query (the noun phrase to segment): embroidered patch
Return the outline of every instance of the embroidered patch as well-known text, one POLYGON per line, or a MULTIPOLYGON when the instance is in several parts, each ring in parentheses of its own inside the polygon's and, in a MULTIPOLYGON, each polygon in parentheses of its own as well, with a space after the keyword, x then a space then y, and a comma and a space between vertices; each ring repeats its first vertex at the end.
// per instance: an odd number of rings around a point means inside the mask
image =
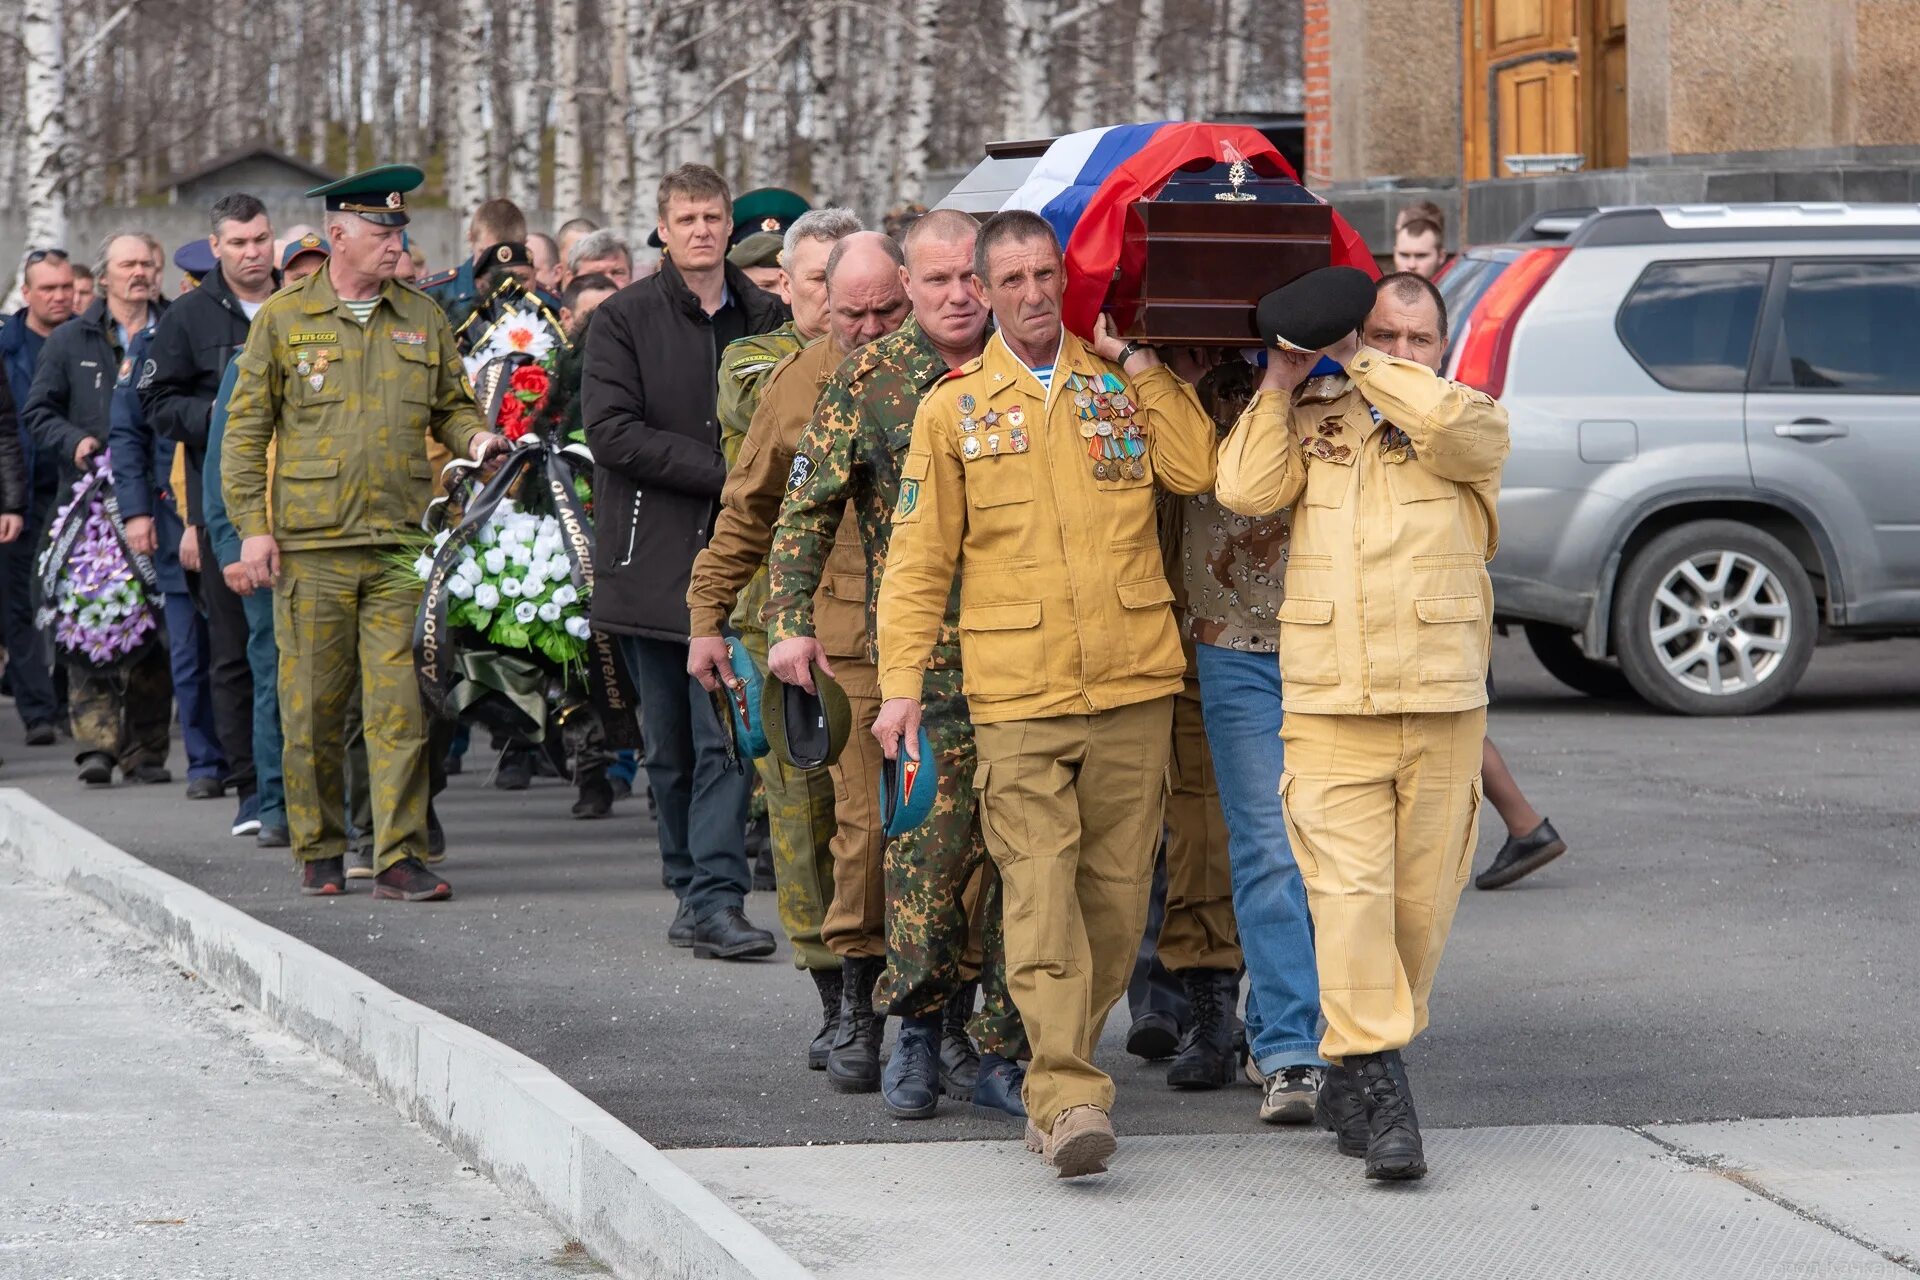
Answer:
POLYGON ((149 357, 144 363, 141 370, 138 387, 143 390, 149 387, 157 373, 157 362, 149 357))
POLYGON ((288 342, 291 346, 314 343, 333 343, 338 341, 339 337, 337 331, 295 331, 289 334, 288 342))
POLYGON ((391 337, 394 343, 415 346, 422 346, 426 344, 427 336, 424 331, 402 331, 396 330, 391 332, 391 337))
POLYGON ((907 479, 902 482, 898 498, 896 518, 903 518, 911 515, 917 507, 919 491, 919 481, 911 479, 907 479))
POLYGON ((802 453, 795 456, 790 471, 788 481, 788 493, 795 493, 806 484, 813 474, 815 465, 810 456, 802 453))

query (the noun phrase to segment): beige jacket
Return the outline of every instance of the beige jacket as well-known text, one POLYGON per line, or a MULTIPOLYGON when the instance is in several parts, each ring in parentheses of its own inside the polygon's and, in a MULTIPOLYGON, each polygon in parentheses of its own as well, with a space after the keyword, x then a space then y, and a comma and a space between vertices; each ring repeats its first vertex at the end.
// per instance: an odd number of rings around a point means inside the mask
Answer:
POLYGON ((1506 412, 1489 396, 1363 346, 1346 377, 1315 379, 1291 401, 1271 391, 1258 395, 1220 448, 1215 494, 1225 507, 1259 517, 1293 506, 1291 546, 1279 619, 1284 702, 1288 713, 1379 714, 1458 711, 1485 705, 1492 608, 1492 588, 1485 566, 1496 550, 1498 477, 1509 448, 1506 412))
POLYGON ((1163 367, 1130 377, 1065 333, 1048 392, 996 334, 982 355, 932 387, 918 409, 895 515, 878 607, 878 652, 883 697, 920 697, 922 676, 940 630, 956 571, 960 579, 959 621, 964 689, 975 724, 1104 711, 1179 692, 1186 667, 1156 529, 1155 486, 1186 495, 1211 489, 1215 428, 1189 386, 1163 367), (1139 452, 1125 465, 1096 475, 1093 451, 1131 425, 1139 452), (1100 397, 1074 389, 1075 382, 1100 386, 1100 397))

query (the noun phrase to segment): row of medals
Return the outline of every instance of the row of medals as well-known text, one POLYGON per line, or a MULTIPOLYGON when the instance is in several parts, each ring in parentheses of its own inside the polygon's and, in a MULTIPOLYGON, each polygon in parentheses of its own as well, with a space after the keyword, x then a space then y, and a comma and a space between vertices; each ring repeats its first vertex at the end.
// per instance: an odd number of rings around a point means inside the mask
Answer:
MULTIPOLYGON (((1135 420, 1136 407, 1125 393, 1124 383, 1115 375, 1103 373, 1092 379, 1080 374, 1069 375, 1066 388, 1071 395, 1096 481, 1145 478, 1145 445, 1141 428, 1135 420)), ((976 402, 972 395, 963 393, 958 402, 963 456, 970 461, 983 455, 995 456, 1003 452, 1000 426, 1007 427, 1006 453, 1026 453, 1031 445, 1024 430, 1025 416, 1023 406, 1012 406, 1003 414, 993 409, 975 418, 976 402)))
POLYGON ((1023 454, 1030 449, 1030 441, 1024 430, 1025 415, 1023 406, 1011 406, 1003 413, 993 409, 975 418, 977 403, 972 394, 962 394, 957 403, 962 415, 959 426, 963 434, 961 447, 964 458, 971 461, 983 455, 997 456, 1002 453, 1023 454), (1005 446, 1003 450, 1002 426, 1006 429, 1005 446))
POLYGON ((317 392, 324 387, 326 371, 329 367, 329 358, 327 352, 321 352, 310 359, 303 353, 296 366, 296 371, 299 376, 306 379, 312 390, 317 392))

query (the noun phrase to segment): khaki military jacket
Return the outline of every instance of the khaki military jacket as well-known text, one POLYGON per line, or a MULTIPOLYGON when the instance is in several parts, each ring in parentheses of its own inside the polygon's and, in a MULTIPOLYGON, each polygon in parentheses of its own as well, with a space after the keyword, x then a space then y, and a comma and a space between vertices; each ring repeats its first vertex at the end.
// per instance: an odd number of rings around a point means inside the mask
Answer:
POLYGON ((1131 378, 1066 332, 1047 391, 996 333, 983 354, 934 386, 921 403, 903 472, 878 610, 878 648, 883 698, 920 698, 923 672, 938 636, 956 571, 960 582, 959 622, 964 688, 974 723, 989 723, 1104 711, 1179 692, 1186 666, 1156 530, 1155 486, 1188 495, 1212 488, 1215 429, 1190 386, 1161 366, 1131 378), (1124 463, 1106 461, 1108 441, 1127 440, 1124 463))
POLYGON ((282 550, 401 543, 414 534, 435 490, 435 470, 427 454, 429 434, 457 456, 467 457, 473 436, 485 429, 446 318, 434 301, 401 281, 387 281, 368 323, 363 327, 339 300, 327 269, 269 298, 251 325, 229 405, 220 481, 231 519, 242 539, 272 533, 282 550), (268 444, 276 448, 269 515, 268 444))
POLYGON ((1499 474, 1509 448, 1506 412, 1489 396, 1363 346, 1345 377, 1314 379, 1292 400, 1273 392, 1259 393, 1220 448, 1216 496, 1228 508, 1253 517, 1293 508, 1284 597, 1279 613, 1284 706, 1287 713, 1380 714, 1460 711, 1485 705, 1493 594, 1485 563, 1496 553, 1499 474))
MULTIPOLYGON (((821 389, 845 355, 827 335, 785 359, 771 373, 721 497, 721 508, 711 539, 693 562, 687 596, 691 637, 716 636, 739 596, 766 564, 783 496, 809 478, 812 462, 796 457, 821 389)), ((814 601, 815 634, 829 657, 867 658, 865 565, 855 521, 847 520, 829 555, 826 571, 814 601)))

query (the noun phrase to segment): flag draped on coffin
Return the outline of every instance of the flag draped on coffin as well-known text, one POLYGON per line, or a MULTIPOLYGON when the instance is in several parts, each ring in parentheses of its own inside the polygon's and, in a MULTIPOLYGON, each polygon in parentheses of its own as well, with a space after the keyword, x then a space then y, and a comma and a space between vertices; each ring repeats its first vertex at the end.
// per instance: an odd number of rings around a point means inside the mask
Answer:
MULTIPOLYGON (((1089 338, 1120 260, 1128 206, 1137 200, 1153 198, 1176 171, 1197 160, 1219 162, 1266 157, 1288 178, 1298 182, 1296 173, 1265 135, 1248 126, 1161 122, 1103 127, 1056 138, 1003 208, 1030 210, 1048 219, 1064 248, 1068 281, 1063 311, 1065 325, 1083 338, 1089 338)), ((1336 211, 1330 263, 1358 267, 1377 277, 1377 267, 1363 240, 1336 211)))

